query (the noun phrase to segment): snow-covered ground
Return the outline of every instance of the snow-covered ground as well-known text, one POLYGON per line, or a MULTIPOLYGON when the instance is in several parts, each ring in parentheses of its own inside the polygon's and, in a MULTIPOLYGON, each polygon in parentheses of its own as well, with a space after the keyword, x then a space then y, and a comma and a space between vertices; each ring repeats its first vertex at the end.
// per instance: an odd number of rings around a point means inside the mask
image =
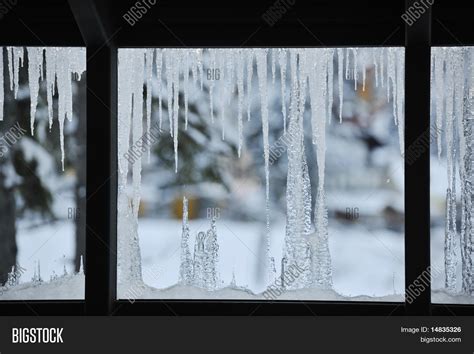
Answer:
MULTIPOLYGON (((334 292, 347 297, 362 296, 379 297, 388 296, 401 302, 404 285, 404 262, 403 235, 391 231, 369 230, 361 226, 345 226, 335 224, 329 228, 330 238, 330 248, 333 265, 334 292)), ((265 256, 264 225, 250 222, 241 222, 219 219, 217 225, 219 247, 219 263, 218 268, 222 287, 230 285, 234 274, 236 286, 247 288, 257 295, 266 289, 265 274, 260 274, 259 264, 265 256)), ((172 287, 178 282, 180 259, 181 221, 166 219, 140 219, 139 227, 143 280, 147 285, 161 289, 172 287)), ((285 229, 285 224, 281 220, 271 225, 271 256, 275 257, 276 270, 279 277, 285 229)), ((194 236, 199 230, 207 230, 210 223, 207 219, 190 220, 191 235, 194 236)), ((194 296, 186 292, 175 296, 186 298, 194 296)), ((159 298, 166 297, 167 292, 154 292, 159 298)), ((312 294, 314 300, 319 300, 318 296, 324 292, 316 292, 312 294)))
POLYGON ((84 299, 84 276, 72 276, 74 268, 75 245, 74 224, 72 220, 66 220, 29 229, 23 222, 18 223, 17 237, 18 249, 17 262, 21 269, 20 285, 13 288, 3 288, 0 292, 0 301, 16 299, 20 300, 49 299, 84 299), (31 282, 34 276, 38 274, 38 264, 43 282, 40 286, 31 282), (59 278, 48 284, 54 275, 59 278), (64 277, 65 269, 68 275, 64 277))

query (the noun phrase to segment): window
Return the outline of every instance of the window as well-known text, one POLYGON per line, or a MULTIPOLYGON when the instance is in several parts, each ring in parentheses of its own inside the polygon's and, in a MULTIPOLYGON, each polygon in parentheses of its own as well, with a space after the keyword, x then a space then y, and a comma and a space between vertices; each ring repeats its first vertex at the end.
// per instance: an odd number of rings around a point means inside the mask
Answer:
POLYGON ((148 298, 194 299, 341 300, 403 301, 404 277, 403 133, 404 125, 404 48, 350 48, 168 49, 119 49, 119 91, 118 152, 119 168, 118 211, 118 297, 125 299, 148 298))
MULTIPOLYGON (((469 47, 452 47, 474 43, 468 8, 434 3, 415 19, 411 10, 416 1, 376 4, 297 2, 278 18, 256 1, 240 7, 205 3, 188 8, 169 2, 158 2, 139 18, 128 2, 53 1, 54 6, 35 6, 21 1, 1 18, 0 27, 5 36, 2 50, 3 106, 0 133, 13 137, 27 130, 6 156, 32 142, 35 159, 41 150, 50 157, 49 178, 39 180, 52 189, 51 200, 58 221, 47 227, 43 215, 34 209, 17 210, 23 206, 19 186, 15 191, 16 213, 0 213, 0 222, 15 223, 18 264, 30 273, 21 274, 18 285, 2 287, 1 314, 93 314, 97 315, 150 314, 301 314, 446 315, 472 313, 472 295, 468 295, 463 284, 461 245, 462 205, 467 199, 459 179, 459 130, 453 129, 457 221, 446 223, 447 158, 446 127, 440 130, 442 156, 437 159, 437 142, 428 147, 428 136, 437 137, 436 109, 439 96, 445 111, 447 94, 434 89, 430 127, 430 50, 444 48, 446 55, 441 75, 445 83, 463 75, 446 76, 446 63, 464 57, 464 118, 469 108, 469 47), (301 176, 301 169, 288 169, 291 78, 290 51, 313 53, 333 52, 333 59, 315 71, 328 77, 332 62, 333 78, 315 86, 318 112, 329 111, 329 86, 332 82, 332 119, 326 119, 325 163, 318 166, 317 145, 313 143, 311 94, 306 95, 303 131, 305 155, 311 191, 310 227, 300 232, 313 231, 327 211, 327 241, 318 239, 316 250, 327 247, 333 277, 319 277, 315 279, 332 279, 332 292, 323 289, 301 296, 303 277, 287 281, 289 288, 270 298, 263 290, 275 285, 292 262, 282 262, 285 249, 288 174, 301 176), (48 130, 46 76, 39 80, 33 138, 30 134, 30 87, 39 71, 27 69, 30 55, 24 46, 57 50, 81 49, 81 73, 87 65, 87 79, 72 77, 73 121, 64 120, 64 173, 62 169, 58 119, 61 94, 53 96, 53 127, 48 130), (218 253, 216 287, 182 286, 181 257, 193 261, 196 233, 212 230, 213 218, 217 232, 218 253), (247 122, 247 68, 244 64, 241 157, 239 153, 238 84, 230 88, 230 100, 222 100, 227 67, 221 70, 220 53, 240 52, 254 54, 250 118, 247 122), (167 52, 191 65, 198 49, 203 49, 203 71, 189 72, 188 85, 174 75, 169 92, 165 59, 167 52), (281 131, 283 124, 279 55, 284 48, 287 55, 286 87, 286 136, 281 131), (58 232, 25 266, 22 257, 36 242, 48 241, 42 230, 57 225, 58 232), (19 90, 16 99, 10 85, 8 58, 17 63, 22 49, 25 64, 18 70, 19 90), (343 51, 343 120, 339 124, 339 50, 343 51), (370 59, 380 53, 396 56, 395 66, 384 65, 385 76, 380 76, 381 63, 370 59), (454 288, 445 290, 445 262, 458 271, 454 288), (444 252, 446 225, 456 241, 456 254, 444 252), (270 237, 267 232, 265 153, 267 145, 270 237), (268 143, 264 143, 261 115, 263 107, 268 107, 268 143), (156 48, 162 48, 162 80, 157 80, 156 48), (183 126, 185 109, 184 88, 188 88, 188 130, 183 126), (88 240, 74 248, 76 226, 88 240), (72 220, 79 214, 82 219, 87 201, 87 227, 72 220), (245 181, 245 193, 235 193, 235 179, 245 181), (214 124, 210 124, 210 87, 212 83, 214 124), (266 50, 267 65, 257 65, 256 57, 266 50), (259 74, 266 67, 266 85, 258 86, 259 74), (160 91, 162 131, 156 140, 156 122, 160 121, 160 91), (64 280, 64 265, 78 287, 64 280), (220 116, 223 107, 226 113, 223 141, 220 116), (182 235, 189 229, 188 247, 181 247, 182 235), (209 62, 211 52, 204 48, 215 48, 216 66, 209 62), (30 286, 40 271, 43 282, 38 286, 30 286), (203 140, 193 128, 202 121, 203 140), (324 200, 317 189, 324 175, 324 200), (275 80, 273 84, 272 61, 276 51, 275 80), (355 52, 359 70, 351 70, 355 52), (83 258, 85 278, 80 271, 80 254, 83 258), (260 90, 266 94, 267 104, 262 105, 260 90), (441 275, 431 274, 437 264, 441 275), (248 242, 251 233, 259 242, 248 242), (26 222, 37 228, 23 229, 26 222), (223 260, 232 260, 221 270, 223 260), (313 172, 324 165, 324 173, 313 172), (146 135, 150 115, 150 135, 146 135), (87 138, 87 158, 83 155, 87 138)), ((2 256, 0 266, 7 268, 5 278, 17 262, 2 256)), ((9 172, 0 182, 1 191, 12 186, 9 172)), ((68 55, 60 65, 72 64, 78 56, 68 55)), ((437 85, 436 60, 433 56, 433 86, 437 85)), ((0 210, 13 201, 0 197, 0 210)), ((307 261, 315 253, 302 254, 307 261)), ((302 67, 297 59, 297 78, 302 67)), ((324 56, 315 55, 312 65, 324 56)), ((450 121, 443 112, 443 125, 450 121)))
POLYGON ((84 299, 84 283, 83 260, 85 243, 85 48, 35 47, 0 47, 0 266, 1 300, 66 299, 84 299))

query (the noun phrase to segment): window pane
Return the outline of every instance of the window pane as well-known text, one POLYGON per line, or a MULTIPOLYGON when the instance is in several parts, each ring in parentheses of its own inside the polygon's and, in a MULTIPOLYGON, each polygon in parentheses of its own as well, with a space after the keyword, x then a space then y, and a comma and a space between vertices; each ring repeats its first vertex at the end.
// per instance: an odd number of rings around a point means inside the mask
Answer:
POLYGON ((118 297, 124 299, 149 298, 282 299, 403 301, 404 283, 404 191, 403 168, 404 88, 404 48, 293 49, 275 48, 271 49, 119 49, 119 97, 118 286, 118 297))
POLYGON ((446 48, 432 48, 432 85, 431 146, 431 274, 433 285, 432 301, 438 303, 474 303, 473 232, 472 226, 474 213, 473 204, 473 191, 472 187, 474 166, 473 141, 473 85, 474 81, 473 48, 466 47, 446 48))
POLYGON ((84 299, 84 276, 81 265, 85 244, 85 198, 86 160, 85 81, 85 48, 0 47, 0 295, 0 300, 61 299, 84 299))

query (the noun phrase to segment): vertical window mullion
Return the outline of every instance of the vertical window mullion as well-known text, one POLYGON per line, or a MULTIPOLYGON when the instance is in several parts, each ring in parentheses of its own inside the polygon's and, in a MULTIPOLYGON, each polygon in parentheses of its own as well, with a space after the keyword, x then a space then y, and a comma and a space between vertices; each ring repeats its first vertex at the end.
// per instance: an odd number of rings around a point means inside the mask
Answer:
MULTIPOLYGON (((416 143, 419 138, 429 133, 430 123, 430 62, 431 28, 431 9, 429 9, 416 21, 410 25, 406 25, 405 113, 406 117, 405 134, 406 138, 405 151, 405 258, 406 315, 429 315, 431 306, 430 249, 430 179, 429 150, 426 146, 418 147, 416 143), (407 157, 416 154, 417 157, 408 159, 407 157)), ((406 0, 407 9, 414 4, 416 0, 406 0)))
POLYGON ((117 49, 113 41, 113 35, 107 25, 111 22, 110 16, 105 16, 98 7, 102 5, 92 0, 68 0, 76 21, 87 48, 87 188, 86 215, 85 300, 87 315, 107 315, 111 313, 113 303, 115 299, 116 249, 116 187, 117 177, 116 144, 117 136, 116 132, 117 102, 117 49))
POLYGON ((93 45, 87 48, 88 67, 87 90, 87 111, 88 115, 87 136, 88 147, 87 154, 87 194, 86 267, 86 314, 91 315, 106 315, 110 313, 112 304, 115 299, 116 247, 116 207, 116 151, 117 67, 117 51, 115 47, 109 46, 98 47, 93 45))

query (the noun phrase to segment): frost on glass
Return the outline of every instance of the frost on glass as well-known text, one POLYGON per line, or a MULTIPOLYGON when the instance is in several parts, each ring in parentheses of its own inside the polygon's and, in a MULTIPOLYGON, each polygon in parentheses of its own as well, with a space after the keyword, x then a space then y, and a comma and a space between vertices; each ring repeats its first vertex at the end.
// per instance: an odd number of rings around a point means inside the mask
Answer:
POLYGON ((79 84, 86 69, 85 48, 27 47, 0 47, 0 296, 0 300, 65 299, 80 299, 84 297, 83 249, 78 245, 84 242, 85 212, 81 203, 85 200, 85 117, 78 118, 84 111, 83 101, 73 108, 73 100, 79 96, 84 100, 84 92, 79 90, 79 84))
MULTIPOLYGON (((341 299, 333 274, 341 275, 333 264, 327 184, 334 185, 334 180, 327 180, 327 159, 329 127, 343 136, 351 129, 343 123, 346 109, 354 117, 353 125, 362 125, 358 138, 372 150, 383 144, 364 135, 363 129, 379 116, 390 117, 389 127, 380 123, 377 128, 387 141, 395 141, 398 160, 404 149, 404 50, 400 48, 288 49, 284 48, 226 49, 120 49, 118 55, 119 64, 118 147, 118 298, 268 298, 271 288, 283 289, 280 298, 341 299), (259 161, 255 175, 261 177, 263 188, 248 195, 248 206, 227 205, 233 217, 241 213, 256 222, 229 224, 228 215, 220 215, 222 198, 232 188, 237 195, 241 186, 235 181, 239 164, 245 165, 249 159, 259 161), (376 95, 379 113, 367 112, 368 103, 344 106, 344 99, 360 100, 364 101, 376 95), (205 219, 197 219, 198 202, 207 205, 205 219), (252 269, 241 256, 242 247, 252 254, 252 269), (170 216, 161 223, 145 216, 154 213, 170 216), (167 268, 150 270, 157 257, 167 268), (235 165, 222 169, 222 160, 235 159, 235 165), (165 202, 172 206, 170 211, 154 210, 153 204, 165 208, 165 202), (255 281, 243 280, 249 272, 255 273, 255 281), (162 251, 152 257, 151 243, 162 251), (181 224, 178 230, 169 232, 174 226, 178 217, 181 224), (176 190, 178 184, 180 197, 168 192, 168 188, 176 190), (248 234, 253 234, 252 247, 247 246, 248 234), (274 161, 282 156, 285 166, 274 161), (284 140, 283 154, 278 146, 284 140), (235 241, 238 249, 230 246, 235 241)), ((401 300, 403 279, 394 273, 385 285, 394 291, 386 291, 378 299, 401 300)), ((353 199, 339 204, 364 203, 376 193, 379 186, 389 185, 392 171, 377 167, 380 175, 388 176, 368 192, 364 200, 353 199)), ((386 234, 388 246, 375 235, 372 242, 392 253, 392 248, 400 249, 404 240, 386 234)), ((383 198, 390 204, 400 191, 402 186, 387 188, 383 198)), ((387 212, 400 219, 399 202, 387 212)), ((357 290, 344 295, 375 295, 357 290)), ((367 156, 367 164, 378 165, 367 156)), ((387 160, 382 152, 377 160, 387 160)), ((332 193, 330 203, 337 203, 332 193)))
POLYGON ((434 285, 433 301, 447 303, 474 303, 473 232, 472 224, 474 215, 472 186, 474 157, 473 152, 473 143, 474 113, 473 109, 474 89, 474 52, 472 48, 463 47, 455 48, 441 48, 432 49, 432 119, 436 137, 432 150, 431 166, 432 244, 432 267, 438 271, 432 276, 434 285))

